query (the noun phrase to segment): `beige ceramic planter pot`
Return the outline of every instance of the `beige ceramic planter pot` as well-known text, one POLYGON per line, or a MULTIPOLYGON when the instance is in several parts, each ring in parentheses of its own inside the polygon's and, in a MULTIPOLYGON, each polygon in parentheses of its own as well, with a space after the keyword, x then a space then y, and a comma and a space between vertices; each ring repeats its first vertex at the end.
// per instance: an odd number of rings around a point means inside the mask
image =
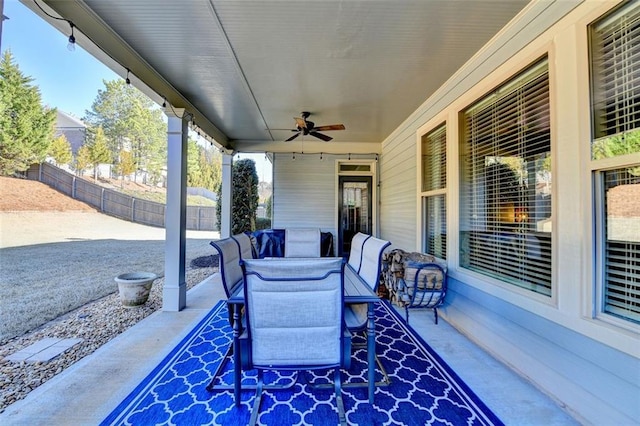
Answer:
POLYGON ((148 299, 153 282, 157 277, 154 273, 144 272, 123 273, 115 278, 115 280, 118 285, 120 299, 125 307, 136 307, 145 304, 148 299))

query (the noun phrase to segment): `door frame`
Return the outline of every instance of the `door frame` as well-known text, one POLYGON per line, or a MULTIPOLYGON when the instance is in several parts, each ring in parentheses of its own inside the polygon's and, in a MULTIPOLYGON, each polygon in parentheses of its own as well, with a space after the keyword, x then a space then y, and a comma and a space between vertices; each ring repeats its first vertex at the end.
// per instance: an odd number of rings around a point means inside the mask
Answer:
POLYGON ((378 192, 379 186, 377 176, 377 159, 358 159, 356 160, 340 160, 336 161, 335 196, 335 225, 337 241, 335 250, 339 257, 341 253, 342 244, 340 232, 340 211, 341 199, 340 182, 341 178, 371 177, 371 212, 372 218, 371 231, 371 235, 378 237, 378 192), (360 170, 353 170, 356 166, 365 166, 360 170))

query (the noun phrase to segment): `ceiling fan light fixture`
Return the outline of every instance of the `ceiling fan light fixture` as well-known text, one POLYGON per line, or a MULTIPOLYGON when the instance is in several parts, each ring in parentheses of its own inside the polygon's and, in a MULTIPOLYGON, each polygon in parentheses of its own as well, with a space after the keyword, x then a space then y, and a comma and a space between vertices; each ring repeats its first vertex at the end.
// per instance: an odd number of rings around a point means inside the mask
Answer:
POLYGON ((345 130, 344 124, 335 124, 331 125, 315 126, 315 123, 307 120, 311 113, 307 111, 303 111, 300 115, 302 117, 294 117, 296 124, 294 129, 290 130, 295 133, 294 135, 285 140, 285 142, 291 141, 301 135, 310 135, 326 142, 330 142, 333 138, 319 132, 324 131, 345 130))

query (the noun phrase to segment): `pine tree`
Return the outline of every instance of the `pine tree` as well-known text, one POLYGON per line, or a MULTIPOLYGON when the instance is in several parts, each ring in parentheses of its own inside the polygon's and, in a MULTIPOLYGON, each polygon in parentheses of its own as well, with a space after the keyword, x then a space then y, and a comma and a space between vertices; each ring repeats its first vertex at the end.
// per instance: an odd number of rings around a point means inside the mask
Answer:
POLYGON ((0 174, 7 175, 26 170, 31 164, 38 163, 44 160, 52 140, 56 115, 55 109, 49 109, 42 106, 39 89, 31 84, 32 78, 24 75, 14 61, 11 53, 7 50, 0 61, 0 174))
POLYGON ((119 79, 111 81, 103 81, 105 89, 99 90, 90 110, 86 111, 83 121, 94 127, 102 126, 112 158, 116 158, 121 150, 125 148, 130 150, 137 165, 144 170, 148 170, 154 167, 157 163, 166 164, 166 124, 162 118, 162 112, 146 95, 119 79))
POLYGON ((123 181, 126 176, 129 176, 135 172, 137 168, 137 165, 135 161, 131 152, 125 150, 121 150, 119 154, 119 158, 117 164, 117 171, 121 176, 123 181))
POLYGON ((85 169, 92 165, 91 154, 89 146, 85 144, 80 147, 76 155, 75 162, 76 173, 82 176, 85 169))
POLYGON ((200 154, 199 162, 202 173, 203 181, 202 186, 215 192, 221 180, 221 156, 218 150, 212 149, 208 149, 202 148, 200 154))
POLYGON ((98 169, 100 164, 112 164, 113 162, 111 152, 108 147, 107 139, 101 126, 96 129, 94 139, 90 145, 89 148, 91 163, 94 167, 94 180, 97 180, 98 174, 98 169))
POLYGON ((69 164, 73 158, 71 146, 65 135, 61 133, 61 135, 54 139, 51 144, 48 153, 50 157, 52 157, 56 165, 69 164))
POLYGON ((203 187, 203 181, 202 172, 200 168, 199 155, 201 147, 199 147, 195 141, 190 139, 188 140, 187 153, 187 186, 192 187, 203 187))

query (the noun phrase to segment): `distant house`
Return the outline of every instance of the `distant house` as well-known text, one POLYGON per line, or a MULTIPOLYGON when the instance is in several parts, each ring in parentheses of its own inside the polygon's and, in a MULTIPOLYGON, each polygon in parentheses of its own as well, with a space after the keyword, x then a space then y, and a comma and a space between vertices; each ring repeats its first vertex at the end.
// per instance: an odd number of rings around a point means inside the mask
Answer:
POLYGON ((55 138, 63 134, 69 142, 74 156, 76 155, 78 150, 86 141, 87 125, 79 119, 68 114, 58 109, 55 130, 55 138))

